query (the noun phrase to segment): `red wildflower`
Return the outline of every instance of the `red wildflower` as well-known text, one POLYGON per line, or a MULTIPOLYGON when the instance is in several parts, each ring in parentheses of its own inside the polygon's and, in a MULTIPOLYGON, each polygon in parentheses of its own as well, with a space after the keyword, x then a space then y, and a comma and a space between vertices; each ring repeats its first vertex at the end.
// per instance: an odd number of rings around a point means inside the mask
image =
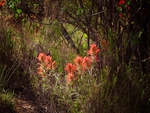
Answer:
POLYGON ((38 74, 43 76, 44 75, 43 68, 42 66, 41 66, 37 68, 37 72, 38 74))
POLYGON ((125 3, 125 0, 120 0, 118 3, 118 5, 121 5, 125 3))
POLYGON ((76 71, 76 66, 70 63, 69 63, 65 66, 65 70, 69 73, 73 73, 72 74, 76 71))
POLYGON ((68 77, 66 77, 67 84, 68 83, 72 81, 73 80, 68 77))
POLYGON ((40 62, 41 63, 37 63, 41 66, 38 68, 38 72, 37 73, 41 75, 41 74, 46 73, 48 73, 50 69, 55 69, 56 67, 56 61, 52 61, 52 57, 48 55, 48 56, 43 53, 40 53, 37 58, 40 62))
POLYGON ((54 61, 48 64, 46 64, 46 67, 47 71, 51 70, 51 69, 55 70, 56 68, 56 61, 54 61))
POLYGON ((92 44, 90 47, 90 51, 89 49, 88 54, 90 55, 92 62, 95 62, 95 60, 98 61, 98 53, 100 52, 100 48, 99 50, 97 46, 96 45, 96 44, 92 44))
POLYGON ((90 46, 90 50, 88 52, 89 55, 93 56, 97 55, 100 51, 100 49, 97 49, 99 48, 95 45, 97 44, 93 44, 90 46))
POLYGON ((88 57, 84 57, 83 60, 83 64, 84 68, 88 69, 89 68, 91 67, 92 62, 90 58, 88 57))
POLYGON ((4 6, 3 5, 2 1, 1 3, 0 1, 0 7, 4 6))
POLYGON ((50 69, 52 68, 52 57, 48 56, 46 56, 46 58, 44 62, 47 68, 50 69))
POLYGON ((69 82, 73 81, 75 77, 74 74, 70 73, 69 73, 66 78, 66 81, 69 82))
POLYGON ((0 3, 0 7, 3 7, 5 5, 6 1, 7 0, 2 0, 0 3))
POLYGON ((56 61, 53 61, 52 64, 52 69, 56 69, 56 61))
POLYGON ((37 58, 39 61, 44 62, 46 59, 46 55, 44 53, 40 53, 37 58))
POLYGON ((52 57, 50 56, 46 56, 45 63, 49 64, 52 63, 52 57))
POLYGON ((85 71, 83 64, 83 58, 79 56, 76 56, 75 60, 74 58, 74 62, 75 64, 78 69, 78 71, 83 72, 81 71, 85 71))
POLYGON ((66 76, 66 80, 67 84, 69 84, 69 85, 73 86, 73 85, 78 78, 74 76, 75 75, 71 73, 66 76), (70 85, 70 83, 71 81, 72 83, 70 85))
POLYGON ((78 66, 82 66, 82 61, 83 63, 82 59, 83 61, 82 57, 78 56, 76 56, 76 58, 74 60, 75 65, 78 66))

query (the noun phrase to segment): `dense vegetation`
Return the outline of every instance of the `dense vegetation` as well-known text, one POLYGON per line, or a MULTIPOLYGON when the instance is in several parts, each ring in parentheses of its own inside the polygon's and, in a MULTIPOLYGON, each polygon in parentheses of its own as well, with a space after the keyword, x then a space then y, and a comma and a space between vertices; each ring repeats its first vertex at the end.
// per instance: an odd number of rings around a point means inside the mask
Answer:
POLYGON ((0 0, 0 82, 0 111, 4 112, 8 108, 10 108, 11 112, 17 112, 14 98, 19 94, 23 95, 28 92, 28 96, 32 95, 32 99, 37 102, 40 110, 35 112, 53 113, 51 112, 80 113, 150 113, 150 27, 150 0, 68 0, 25 0, 0 0))

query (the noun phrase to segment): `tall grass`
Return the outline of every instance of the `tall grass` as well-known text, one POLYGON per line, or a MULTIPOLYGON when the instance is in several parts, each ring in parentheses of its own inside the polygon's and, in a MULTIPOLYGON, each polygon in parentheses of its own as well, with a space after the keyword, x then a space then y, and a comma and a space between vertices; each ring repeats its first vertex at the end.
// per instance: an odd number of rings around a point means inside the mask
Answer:
POLYGON ((18 61, 17 59, 9 69, 6 65, 0 64, 0 71, 1 69, 0 74, 0 92, 3 91, 7 84, 11 78, 11 77, 17 69, 18 67, 18 61))

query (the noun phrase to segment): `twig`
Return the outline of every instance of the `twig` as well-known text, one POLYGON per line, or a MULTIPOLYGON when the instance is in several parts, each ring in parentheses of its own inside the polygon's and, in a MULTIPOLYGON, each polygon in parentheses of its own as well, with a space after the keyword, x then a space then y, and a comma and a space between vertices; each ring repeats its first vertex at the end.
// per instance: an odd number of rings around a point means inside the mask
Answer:
POLYGON ((72 21, 58 22, 54 23, 53 22, 49 23, 38 22, 34 22, 32 23, 37 23, 45 25, 53 25, 57 24, 70 23, 74 23, 78 22, 82 19, 88 18, 92 16, 95 16, 102 13, 106 12, 106 10, 99 12, 89 15, 79 18, 75 18, 77 19, 72 21))

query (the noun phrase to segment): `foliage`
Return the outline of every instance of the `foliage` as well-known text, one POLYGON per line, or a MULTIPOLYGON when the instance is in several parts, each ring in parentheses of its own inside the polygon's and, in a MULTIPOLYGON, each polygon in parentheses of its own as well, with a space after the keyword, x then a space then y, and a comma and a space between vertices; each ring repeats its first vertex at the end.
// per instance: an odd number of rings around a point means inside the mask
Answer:
POLYGON ((15 17, 18 17, 22 12, 23 11, 19 8, 18 7, 19 3, 20 5, 21 0, 11 0, 7 2, 8 7, 10 8, 13 13, 14 13, 15 17))
MULTIPOLYGON (((0 51, 4 54, 1 54, 1 61, 5 58, 9 59, 18 58, 19 55, 19 63, 21 63, 24 71, 28 72, 30 76, 30 82, 32 85, 32 89, 37 96, 39 102, 47 112, 51 112, 50 105, 55 113, 61 111, 74 113, 78 112, 85 113, 110 113, 119 113, 117 112, 126 113, 149 113, 150 109, 150 93, 149 89, 150 85, 149 81, 150 79, 149 73, 150 67, 150 53, 149 55, 150 47, 149 45, 150 41, 150 33, 149 29, 150 21, 150 5, 149 1, 133 0, 104 0, 100 1, 92 0, 80 0, 76 1, 70 0, 71 1, 63 0, 48 1, 46 0, 41 2, 27 1, 11 0, 7 3, 10 7, 11 11, 17 14, 27 14, 31 20, 24 21, 18 31, 14 27, 14 35, 10 29, 11 24, 7 26, 10 30, 3 29, 1 28, 0 51), (12 35, 17 36, 16 40, 12 40, 12 35), (44 60, 43 60, 37 55, 42 55, 44 60), (42 15, 39 20, 39 11, 42 15), (47 17, 42 22, 43 16, 47 17), (92 43, 97 44, 90 47, 92 43), (23 5, 27 6, 24 10, 23 5), (55 64, 57 61, 57 67, 55 64)), ((11 74, 4 74, 6 68, 4 64, 9 64, 7 63, 1 63, 1 70, 2 79, 9 78, 11 74)), ((13 61, 14 65, 9 66, 12 71, 18 64, 13 61)))
POLYGON ((40 96, 42 96, 42 93, 47 94, 47 97, 53 97, 57 96, 57 99, 52 101, 56 101, 60 104, 58 106, 61 110, 65 110, 67 112, 81 112, 91 110, 89 109, 96 110, 95 108, 90 108, 92 107, 91 105, 96 103, 92 100, 94 95, 95 96, 97 96, 98 90, 99 89, 95 89, 95 92, 92 91, 94 87, 98 87, 97 82, 96 84, 97 80, 95 77, 94 67, 95 67, 97 60, 98 62, 97 56, 100 51, 96 46, 97 45, 93 44, 88 52, 89 55, 91 55, 90 57, 86 57, 82 58, 83 57, 77 56, 74 60, 74 64, 68 63, 65 67, 65 69, 67 73, 66 77, 62 78, 53 68, 54 67, 56 68, 56 64, 55 66, 52 65, 56 62, 47 59, 51 59, 53 58, 42 53, 39 54, 38 59, 42 64, 39 65, 43 67, 42 68, 38 67, 37 69, 37 73, 42 77, 40 81, 38 82, 42 83, 39 85, 40 90, 41 88, 40 96), (87 102, 90 103, 86 106, 88 107, 84 106, 87 102), (89 87, 89 89, 84 89, 85 87, 89 87), (67 108, 63 108, 63 106, 68 106, 67 108), (66 83, 61 82, 63 81, 65 82, 65 81, 66 79, 66 83), (53 94, 49 94, 50 91, 53 94), (48 66, 51 65, 50 67, 48 66))
POLYGON ((18 67, 18 61, 17 59, 15 63, 14 61, 14 63, 9 69, 6 65, 0 64, 0 70, 1 68, 0 75, 0 92, 3 91, 7 84, 11 78, 11 77, 18 67))
POLYGON ((7 112, 16 113, 14 106, 14 94, 8 91, 3 90, 3 92, 0 92, 0 112, 7 112))

